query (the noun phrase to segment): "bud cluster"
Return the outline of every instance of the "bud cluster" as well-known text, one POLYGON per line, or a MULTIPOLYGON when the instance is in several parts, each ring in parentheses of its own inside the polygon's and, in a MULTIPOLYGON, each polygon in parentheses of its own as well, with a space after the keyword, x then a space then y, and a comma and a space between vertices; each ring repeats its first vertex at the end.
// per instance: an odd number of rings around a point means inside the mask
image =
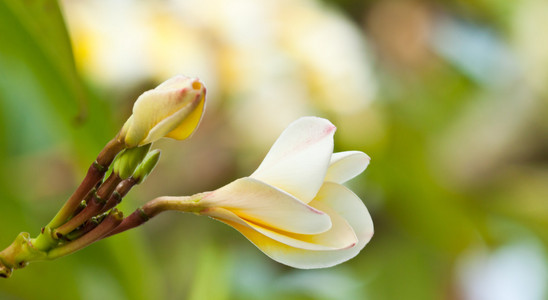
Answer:
POLYGON ((52 220, 44 227, 36 238, 30 238, 29 233, 23 233, 8 247, 0 252, 0 277, 9 277, 14 269, 22 268, 32 261, 57 258, 79 250, 111 234, 123 221, 123 214, 115 208, 135 185, 142 183, 158 163, 161 152, 157 149, 151 151, 152 143, 163 137, 183 140, 191 136, 199 124, 204 111, 206 90, 204 84, 197 79, 184 76, 175 76, 151 90, 144 92, 134 103, 133 112, 116 137, 107 144, 90 167, 86 176, 80 185, 52 220), (104 176, 110 172, 109 176, 104 180, 104 176))

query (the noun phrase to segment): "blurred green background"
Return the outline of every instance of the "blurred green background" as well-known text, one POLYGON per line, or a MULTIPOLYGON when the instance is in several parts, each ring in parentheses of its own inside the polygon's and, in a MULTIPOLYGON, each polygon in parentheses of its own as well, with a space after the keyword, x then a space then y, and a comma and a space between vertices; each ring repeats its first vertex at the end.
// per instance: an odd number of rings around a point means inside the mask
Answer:
POLYGON ((373 158, 368 170, 348 184, 365 202, 375 222, 375 237, 355 259, 326 270, 296 270, 271 261, 237 232, 221 223, 188 214, 168 213, 135 230, 107 239, 60 260, 34 263, 0 283, 0 299, 367 299, 548 300, 548 3, 544 0, 503 1, 481 0, 412 1, 396 0, 203 0, 107 1, 1 0, 0 5, 0 233, 0 247, 6 247, 23 230, 36 236, 74 189, 103 145, 114 136, 131 112, 132 103, 141 92, 178 73, 202 78, 208 88, 208 105, 202 125, 191 139, 181 142, 163 140, 155 145, 164 151, 160 165, 144 184, 135 188, 121 205, 126 214, 158 195, 185 195, 214 189, 254 171, 282 129, 298 116, 313 115, 329 118, 338 128, 335 138, 337 151, 362 150, 373 158))

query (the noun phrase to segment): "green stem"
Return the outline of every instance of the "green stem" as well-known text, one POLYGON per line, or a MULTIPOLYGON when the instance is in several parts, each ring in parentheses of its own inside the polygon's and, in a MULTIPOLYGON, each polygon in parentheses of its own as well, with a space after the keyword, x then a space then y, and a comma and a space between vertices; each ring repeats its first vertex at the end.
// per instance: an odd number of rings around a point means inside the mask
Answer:
POLYGON ((1 261, 0 262, 0 278, 9 278, 11 276, 13 269, 8 267, 1 261))
POLYGON ((181 197, 165 196, 156 198, 148 202, 144 205, 142 207, 143 212, 150 218, 151 218, 162 212, 172 210, 176 211, 197 213, 204 209, 200 203, 200 200, 207 194, 210 192, 204 192, 189 196, 181 197))
POLYGON ((63 244, 50 250, 42 250, 36 247, 35 239, 31 239, 29 233, 24 232, 19 234, 12 244, 0 252, 0 277, 7 278, 11 276, 13 270, 23 268, 30 262, 42 260, 50 260, 65 256, 83 248, 101 239, 107 234, 121 223, 123 219, 123 214, 115 209, 113 209, 100 224, 93 229, 76 240, 63 244))
POLYGON ((35 238, 30 240, 33 246, 34 247, 43 251, 45 251, 52 248, 57 245, 59 241, 53 237, 53 233, 51 228, 47 227, 43 227, 45 228, 42 228, 41 233, 35 238))
POLYGON ((30 261, 42 260, 47 259, 47 252, 35 248, 30 237, 29 233, 24 232, 19 234, 12 244, 0 252, 0 277, 8 278, 12 273, 13 270, 25 267, 30 261))

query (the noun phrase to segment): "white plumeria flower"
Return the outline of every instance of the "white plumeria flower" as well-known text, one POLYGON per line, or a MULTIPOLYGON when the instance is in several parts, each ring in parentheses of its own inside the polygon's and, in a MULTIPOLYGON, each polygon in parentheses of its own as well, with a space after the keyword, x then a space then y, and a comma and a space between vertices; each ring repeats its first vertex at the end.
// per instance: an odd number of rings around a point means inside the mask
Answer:
MULTIPOLYGON (((366 154, 358 151, 341 152, 333 154, 333 137, 336 127, 327 120, 314 117, 303 117, 292 123, 280 136, 256 171, 250 176, 239 179, 215 191, 201 194, 199 200, 193 200, 191 209, 182 204, 181 210, 192 211, 217 219, 237 229, 269 257, 281 263, 298 268, 318 268, 329 267, 343 262, 357 255, 373 236, 373 225, 369 212, 359 197, 341 184, 361 173, 367 166, 370 159, 366 154)), ((183 198, 173 197, 162 197, 164 201, 174 203, 183 198)))
POLYGON ((129 147, 142 146, 153 142, 163 137, 167 137, 182 140, 188 138, 194 131, 198 125, 202 117, 204 109, 206 90, 204 84, 197 79, 180 75, 172 78, 159 85, 154 89, 144 92, 136 101, 133 107, 133 114, 125 123, 120 133, 120 138, 129 147))

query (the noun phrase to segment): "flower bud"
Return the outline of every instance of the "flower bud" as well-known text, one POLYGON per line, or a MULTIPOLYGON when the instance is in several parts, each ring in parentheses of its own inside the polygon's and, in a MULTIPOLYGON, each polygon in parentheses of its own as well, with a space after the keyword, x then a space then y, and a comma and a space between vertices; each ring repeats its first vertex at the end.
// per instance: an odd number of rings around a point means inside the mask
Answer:
POLYGON ((189 137, 197 127, 203 114, 205 101, 206 90, 204 84, 197 79, 179 75, 164 82, 154 89, 144 92, 136 101, 133 107, 133 113, 123 126, 119 138, 125 143, 128 148, 139 146, 151 143, 163 137, 173 138, 179 140, 183 140, 189 137))
POLYGON ((139 147, 131 148, 126 149, 118 155, 113 165, 113 172, 118 175, 121 179, 125 179, 130 177, 133 174, 137 167, 143 160, 149 151, 151 144, 147 144, 147 145, 139 147))
POLYGON ((160 151, 159 149, 155 149, 147 154, 147 156, 143 159, 142 163, 138 166, 133 175, 133 177, 136 181, 137 185, 138 184, 142 183, 145 179, 152 171, 155 167, 160 157, 160 151))

